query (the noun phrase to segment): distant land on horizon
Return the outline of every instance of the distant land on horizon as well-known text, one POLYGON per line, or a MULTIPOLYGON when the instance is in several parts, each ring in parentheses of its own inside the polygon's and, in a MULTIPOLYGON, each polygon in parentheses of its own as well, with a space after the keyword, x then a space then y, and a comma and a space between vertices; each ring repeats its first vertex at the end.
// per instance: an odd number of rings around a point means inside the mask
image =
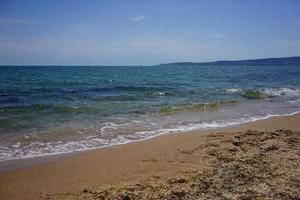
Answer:
POLYGON ((109 66, 111 67, 116 66, 120 66, 124 67, 128 66, 180 66, 184 67, 189 66, 299 66, 300 68, 300 56, 292 56, 290 57, 266 58, 255 59, 235 60, 221 60, 217 61, 199 62, 175 62, 165 63, 153 65, 70 65, 36 65, 38 64, 30 65, 1 65, 0 63, 0 67, 16 66, 21 67, 48 67, 53 66, 51 67, 74 66, 109 66))
POLYGON ((270 58, 254 59, 240 60, 225 60, 209 62, 180 62, 168 63, 160 64, 157 66, 275 66, 273 65, 280 66, 300 66, 300 56, 295 56, 293 57, 270 58))

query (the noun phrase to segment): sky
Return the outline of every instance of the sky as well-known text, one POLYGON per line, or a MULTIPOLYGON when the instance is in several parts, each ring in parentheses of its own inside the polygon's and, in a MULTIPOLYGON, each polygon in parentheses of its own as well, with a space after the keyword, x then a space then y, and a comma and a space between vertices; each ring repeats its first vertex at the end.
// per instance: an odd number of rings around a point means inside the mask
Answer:
POLYGON ((0 65, 151 65, 170 62, 189 61, 198 62, 205 61, 228 60, 274 57, 300 56, 300 0, 150 0, 30 0, 0 0, 0 65))

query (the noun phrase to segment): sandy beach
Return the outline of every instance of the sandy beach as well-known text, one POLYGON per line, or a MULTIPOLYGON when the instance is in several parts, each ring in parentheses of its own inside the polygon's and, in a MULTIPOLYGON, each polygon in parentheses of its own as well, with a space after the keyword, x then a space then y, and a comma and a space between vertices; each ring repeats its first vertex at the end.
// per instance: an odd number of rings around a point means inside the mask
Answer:
POLYGON ((265 199, 300 198, 299 185, 300 145, 299 141, 300 121, 300 114, 295 114, 290 116, 276 117, 249 123, 234 127, 205 131, 197 131, 159 136, 148 140, 63 156, 43 162, 37 163, 31 166, 27 163, 35 160, 27 161, 26 167, 11 170, 7 169, 0 172, 0 199, 130 199, 150 198, 171 199, 185 199, 194 198, 197 192, 198 197, 209 198, 218 195, 222 199, 227 195, 229 199, 238 198, 242 194, 251 199, 255 197, 265 199), (216 176, 216 171, 241 162, 250 156, 257 155, 256 159, 252 156, 253 162, 261 162, 275 170, 269 173, 258 172, 255 167, 251 169, 257 174, 261 173, 265 175, 260 178, 259 185, 253 180, 249 186, 247 182, 240 182, 252 174, 250 170, 248 175, 242 174, 231 177, 232 182, 228 182, 225 175, 220 178, 218 184, 210 179, 210 188, 204 184, 208 176, 212 178, 216 176), (242 186, 260 188, 261 191, 251 192, 242 186), (239 193, 230 192, 233 186, 239 193), (278 185, 271 185, 270 181, 275 181, 278 185), (267 192, 272 189, 273 193, 266 196, 267 192), (274 180, 267 176, 273 173, 274 180), (197 191, 194 186, 200 184, 197 191), (288 180, 294 180, 293 184, 288 180))
POLYGON ((188 1, 173 0, 157 1, 76 1, 0 0, 0 200, 190 200, 300 200, 300 1, 293 0, 279 1, 188 1))

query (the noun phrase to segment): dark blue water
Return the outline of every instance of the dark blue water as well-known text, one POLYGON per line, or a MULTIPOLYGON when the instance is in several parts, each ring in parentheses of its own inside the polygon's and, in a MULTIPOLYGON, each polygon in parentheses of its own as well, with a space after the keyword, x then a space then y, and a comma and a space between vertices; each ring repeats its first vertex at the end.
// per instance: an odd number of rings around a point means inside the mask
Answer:
POLYGON ((237 124, 270 116, 289 114, 300 111, 300 67, 294 66, 286 67, 221 67, 161 67, 157 66, 147 67, 50 67, 0 67, 0 160, 5 160, 60 153, 78 151, 144 139, 168 132, 190 130, 196 128, 211 128, 237 124))

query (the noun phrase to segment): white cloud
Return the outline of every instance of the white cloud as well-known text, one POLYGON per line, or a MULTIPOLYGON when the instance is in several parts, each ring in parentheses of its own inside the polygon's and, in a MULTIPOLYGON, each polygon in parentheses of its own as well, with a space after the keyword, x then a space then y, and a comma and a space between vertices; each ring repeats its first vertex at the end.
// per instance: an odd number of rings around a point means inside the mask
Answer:
POLYGON ((220 33, 216 32, 217 33, 213 33, 209 36, 214 39, 220 39, 218 40, 223 39, 224 39, 224 35, 220 33))
POLYGON ((145 19, 145 16, 141 15, 135 17, 132 17, 130 20, 137 22, 137 21, 141 21, 145 19))
POLYGON ((4 18, 0 18, 0 24, 16 25, 21 24, 37 24, 37 21, 30 20, 24 19, 18 19, 4 18))

